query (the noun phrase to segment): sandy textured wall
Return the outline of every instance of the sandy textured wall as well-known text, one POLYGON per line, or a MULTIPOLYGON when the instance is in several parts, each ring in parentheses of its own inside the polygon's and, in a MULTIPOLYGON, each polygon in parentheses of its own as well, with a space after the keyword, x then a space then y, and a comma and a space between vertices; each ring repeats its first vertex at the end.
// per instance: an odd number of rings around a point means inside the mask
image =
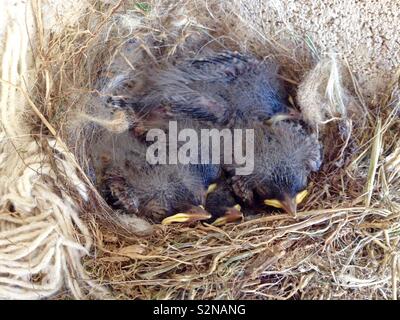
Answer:
POLYGON ((361 85, 366 93, 373 93, 386 82, 381 79, 386 80, 395 72, 399 65, 400 57, 400 1, 394 0, 342 0, 338 1, 328 0, 317 1, 303 0, 253 0, 249 1, 242 1, 243 13, 260 28, 264 25, 265 30, 273 30, 277 37, 286 37, 288 33, 294 32, 311 38, 318 49, 325 53, 334 50, 347 58, 351 67, 359 77, 361 85))

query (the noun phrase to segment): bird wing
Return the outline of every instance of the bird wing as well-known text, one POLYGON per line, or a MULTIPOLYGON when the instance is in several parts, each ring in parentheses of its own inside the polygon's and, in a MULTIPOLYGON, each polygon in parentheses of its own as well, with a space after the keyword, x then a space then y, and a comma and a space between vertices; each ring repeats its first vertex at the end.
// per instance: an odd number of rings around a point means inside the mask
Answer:
POLYGON ((189 60, 175 68, 179 70, 180 78, 186 80, 186 84, 190 89, 202 93, 202 96, 212 97, 226 112, 227 116, 235 119, 241 121, 265 120, 277 113, 285 113, 288 111, 285 101, 286 94, 282 84, 277 75, 278 68, 276 64, 271 61, 261 61, 250 55, 242 54, 235 52, 226 51, 221 53, 215 53, 206 57, 189 60))
POLYGON ((114 169, 115 170, 108 170, 105 175, 103 179, 103 192, 108 200, 109 202, 113 202, 113 205, 124 208, 127 213, 137 213, 139 208, 139 200, 136 194, 134 187, 127 181, 122 173, 118 170, 114 169))
POLYGON ((229 82, 250 69, 256 67, 259 63, 257 60, 250 56, 238 53, 238 52, 225 51, 225 52, 218 53, 202 58, 188 60, 181 68, 183 70, 188 70, 191 80, 216 81, 220 81, 229 82))

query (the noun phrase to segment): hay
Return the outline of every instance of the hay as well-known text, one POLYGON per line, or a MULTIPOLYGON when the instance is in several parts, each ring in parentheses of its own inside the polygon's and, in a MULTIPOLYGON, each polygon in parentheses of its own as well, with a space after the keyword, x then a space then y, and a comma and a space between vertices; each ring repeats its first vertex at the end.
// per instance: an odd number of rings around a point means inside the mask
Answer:
POLYGON ((20 63, 10 59, 11 49, 5 45, 2 68, 0 182, 1 211, 0 238, 0 296, 15 298, 48 296, 60 291, 64 285, 75 298, 104 293, 96 284, 109 289, 114 298, 205 299, 396 299, 398 294, 400 218, 400 182, 398 132, 399 96, 397 76, 377 101, 366 101, 352 72, 344 61, 323 56, 308 38, 298 34, 281 43, 273 34, 254 25, 242 14, 243 2, 226 3, 221 1, 153 1, 138 4, 122 1, 88 2, 60 28, 42 27, 39 11, 35 11, 36 28, 29 35, 40 43, 34 50, 35 61, 30 79, 23 81, 22 76, 26 73, 27 35, 20 29, 22 50, 12 55, 23 59, 20 63), (162 65, 185 56, 194 56, 210 47, 252 52, 261 58, 272 57, 281 67, 280 73, 309 123, 320 131, 325 147, 323 169, 311 177, 310 194, 297 218, 275 213, 255 216, 240 224, 218 228, 208 225, 199 225, 194 228, 139 225, 142 221, 134 217, 122 223, 100 197, 90 182, 91 170, 85 147, 98 135, 98 126, 112 131, 125 130, 128 120, 120 114, 111 114, 103 104, 109 94, 121 94, 119 83, 132 79, 149 65, 162 65))

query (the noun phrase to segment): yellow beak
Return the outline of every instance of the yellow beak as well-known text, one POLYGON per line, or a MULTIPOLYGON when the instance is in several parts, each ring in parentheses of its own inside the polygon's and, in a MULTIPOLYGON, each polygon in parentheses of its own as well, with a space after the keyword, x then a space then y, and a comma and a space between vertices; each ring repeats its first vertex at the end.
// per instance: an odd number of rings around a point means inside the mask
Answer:
POLYGON ((231 208, 229 208, 226 212, 224 216, 220 217, 213 222, 212 225, 215 226, 221 226, 226 224, 230 222, 235 222, 233 221, 241 220, 243 217, 243 215, 241 211, 241 206, 238 204, 237 204, 231 208))
POLYGON ((206 190, 206 195, 208 195, 210 193, 214 192, 217 188, 218 187, 217 183, 212 183, 214 184, 210 184, 208 187, 207 192, 206 190))
POLYGON ((300 192, 293 198, 287 195, 285 195, 283 200, 282 201, 275 199, 268 199, 264 200, 264 204, 278 208, 284 209, 286 212, 295 216, 297 211, 297 204, 300 204, 306 197, 308 193, 307 190, 302 190, 304 191, 300 192))
POLYGON ((189 210, 193 212, 180 213, 170 216, 162 220, 161 224, 164 225, 168 225, 174 223, 188 223, 197 221, 206 220, 210 219, 212 216, 205 210, 203 206, 200 205, 200 206, 192 208, 193 209, 189 210))
POLYGON ((297 203, 295 198, 290 198, 290 197, 285 195, 284 200, 280 203, 282 203, 282 208, 289 214, 296 216, 297 210, 297 203))
POLYGON ((306 189, 302 191, 296 195, 296 203, 299 204, 305 199, 308 194, 308 192, 306 189))

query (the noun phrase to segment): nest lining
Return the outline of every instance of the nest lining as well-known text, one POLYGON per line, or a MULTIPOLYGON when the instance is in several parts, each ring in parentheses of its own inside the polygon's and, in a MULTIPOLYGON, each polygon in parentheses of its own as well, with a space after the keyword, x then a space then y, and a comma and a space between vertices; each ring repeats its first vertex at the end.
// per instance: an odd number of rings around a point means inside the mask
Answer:
MULTIPOLYGON (((41 48, 40 62, 48 72, 39 72, 37 84, 33 91, 34 103, 43 117, 34 117, 29 123, 40 140, 52 135, 51 127, 63 133, 60 140, 66 143, 75 156, 79 165, 78 176, 88 187, 88 202, 68 185, 68 177, 65 172, 56 172, 66 191, 74 199, 91 230, 95 243, 92 255, 84 259, 84 267, 91 279, 108 288, 115 298, 165 299, 389 299, 397 297, 399 265, 398 260, 400 229, 399 211, 398 138, 398 84, 396 78, 377 102, 365 102, 354 76, 345 64, 340 67, 340 57, 316 57, 315 46, 298 35, 288 34, 288 42, 282 44, 274 41, 274 35, 257 29, 240 15, 240 2, 228 5, 216 0, 206 2, 152 1, 139 5, 122 1, 114 3, 93 3, 88 14, 81 17, 79 24, 65 29, 41 48), (144 223, 140 228, 128 229, 139 224, 140 220, 128 221, 126 225, 116 229, 115 215, 89 182, 90 168, 85 151, 99 126, 112 131, 126 129, 126 118, 120 115, 111 115, 102 107, 105 96, 117 86, 119 77, 134 77, 135 73, 149 64, 161 65, 188 56, 194 56, 209 46, 215 49, 228 49, 254 53, 259 57, 273 57, 281 67, 282 78, 286 81, 296 105, 318 132, 326 150, 322 170, 311 177, 310 194, 296 220, 285 214, 260 215, 247 219, 244 223, 217 228, 209 225, 199 225, 195 228, 155 226, 150 228, 144 223), (139 43, 133 53, 126 44, 133 39, 139 43), (43 119, 48 119, 49 126, 43 126, 43 119)), ((52 157, 55 152, 47 149, 52 157)))

